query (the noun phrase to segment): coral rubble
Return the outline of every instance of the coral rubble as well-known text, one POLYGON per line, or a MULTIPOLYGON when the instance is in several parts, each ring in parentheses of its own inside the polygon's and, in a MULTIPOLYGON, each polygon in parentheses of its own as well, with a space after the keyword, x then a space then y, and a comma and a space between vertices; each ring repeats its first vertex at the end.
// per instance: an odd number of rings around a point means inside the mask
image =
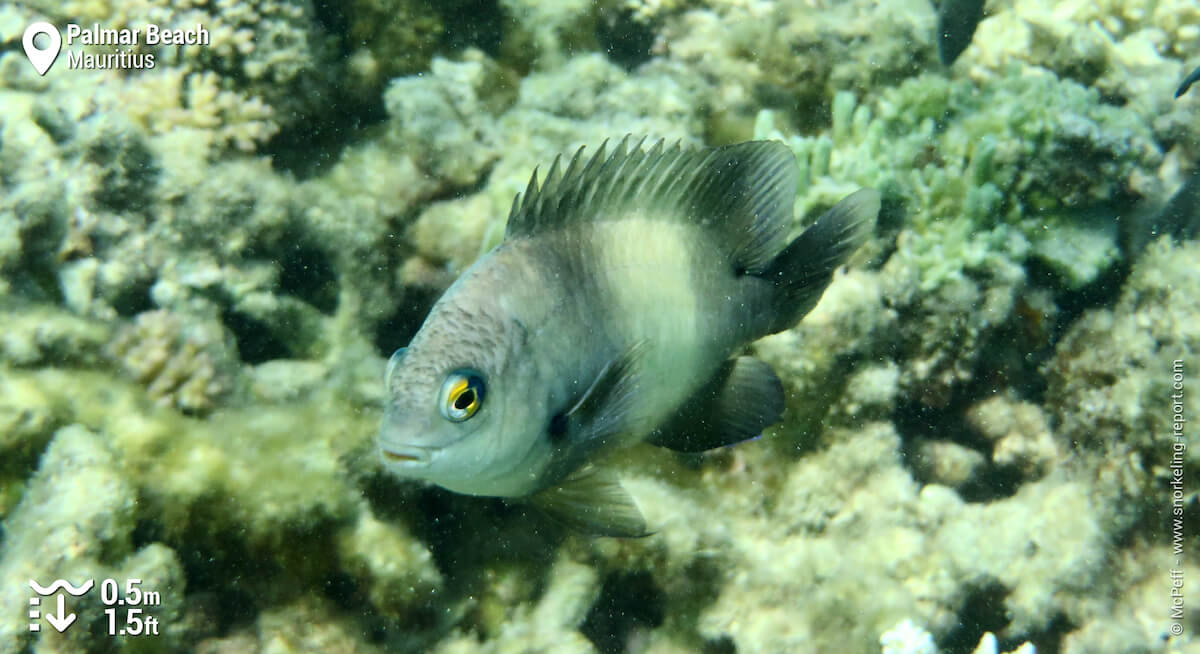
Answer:
POLYGON ((1127 233, 1163 205, 1200 159, 1200 99, 1170 96, 1200 53, 1200 11, 1189 1, 992 2, 971 43, 950 68, 937 66, 934 9, 924 0, 661 0, 418 2, 412 0, 63 3, 36 0, 0 6, 0 147, 0 652, 650 652, 1110 652, 1197 651, 1195 609, 1169 619, 1173 575, 1200 576, 1195 537, 1175 527, 1196 519, 1200 443, 1191 425, 1200 408, 1190 382, 1200 349, 1200 251, 1194 241, 1139 236, 1135 250, 1127 233), (642 446, 611 458, 657 533, 641 540, 582 539, 519 504, 457 496, 387 478, 373 450, 386 358, 414 333, 432 302, 474 259, 501 240, 508 208, 536 165, 629 133, 693 144, 773 138, 789 144, 801 169, 795 231, 854 188, 872 185, 884 196, 879 229, 802 324, 753 345, 779 372, 788 394, 786 419, 759 439, 709 453, 681 455, 642 446), (113 28, 206 26, 210 46, 137 46, 158 63, 147 70, 32 70, 19 48, 23 30, 36 19, 113 28), (99 594, 72 604, 83 624, 64 634, 28 630, 29 581, 137 578, 161 596, 158 639, 106 637, 99 594))

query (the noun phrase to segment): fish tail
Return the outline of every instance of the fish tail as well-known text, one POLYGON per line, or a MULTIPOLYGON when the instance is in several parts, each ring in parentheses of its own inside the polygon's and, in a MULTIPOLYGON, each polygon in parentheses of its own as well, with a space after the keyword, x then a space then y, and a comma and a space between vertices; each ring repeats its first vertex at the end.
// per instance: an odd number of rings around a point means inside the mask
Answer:
POLYGON ((816 305, 832 278, 834 271, 856 250, 865 243, 873 230, 880 207, 880 197, 877 191, 870 189, 861 189, 840 201, 797 237, 774 258, 760 276, 773 284, 770 319, 767 333, 774 333, 788 329, 794 325, 816 305))

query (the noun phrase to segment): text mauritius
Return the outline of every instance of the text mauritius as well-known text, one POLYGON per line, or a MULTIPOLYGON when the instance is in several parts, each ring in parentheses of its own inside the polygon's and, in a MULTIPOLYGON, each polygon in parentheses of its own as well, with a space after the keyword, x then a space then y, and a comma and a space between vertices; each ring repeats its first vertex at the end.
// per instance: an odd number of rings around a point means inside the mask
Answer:
POLYGON ((108 69, 152 69, 155 65, 155 54, 151 52, 137 52, 141 46, 206 46, 210 44, 210 32, 198 23, 192 28, 167 29, 155 24, 147 24, 140 28, 102 28, 97 23, 86 29, 77 24, 67 24, 66 39, 68 47, 77 44, 85 46, 131 46, 106 52, 72 50, 67 52, 68 67, 72 69, 87 69, 91 70, 108 69))

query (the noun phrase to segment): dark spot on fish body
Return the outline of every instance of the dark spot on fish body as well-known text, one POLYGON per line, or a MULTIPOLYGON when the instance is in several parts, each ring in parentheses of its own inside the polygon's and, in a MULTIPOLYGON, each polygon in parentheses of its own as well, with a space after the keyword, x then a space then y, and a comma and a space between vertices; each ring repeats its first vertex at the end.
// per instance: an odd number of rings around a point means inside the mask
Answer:
POLYGON ((559 412, 552 416, 548 428, 547 432, 550 438, 551 442, 559 443, 566 437, 569 425, 567 417, 565 413, 559 412))

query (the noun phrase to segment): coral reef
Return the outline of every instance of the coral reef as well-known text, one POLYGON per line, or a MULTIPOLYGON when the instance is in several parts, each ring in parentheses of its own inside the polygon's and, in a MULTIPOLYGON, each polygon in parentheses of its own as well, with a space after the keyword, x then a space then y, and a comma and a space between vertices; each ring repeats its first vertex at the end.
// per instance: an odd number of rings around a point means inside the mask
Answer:
MULTIPOLYGON (((883 654, 937 654, 937 650, 932 637, 928 632, 913 624, 911 620, 906 619, 881 636, 880 643, 883 649, 883 654)), ((998 654, 999 651, 995 635, 989 632, 984 634, 973 654, 998 654)), ((1028 642, 1005 654, 1036 654, 1036 648, 1028 642)))
POLYGON ((980 435, 992 443, 992 461, 997 465, 1014 467, 1026 478, 1037 478, 1060 460, 1063 453, 1050 430, 1047 418, 1037 406, 1026 402, 1015 403, 1000 397, 995 397, 974 405, 967 411, 967 419, 980 435))
MULTIPOLYGON (((1177 245, 1162 238, 1150 246, 1133 270, 1113 308, 1098 308, 1084 313, 1064 336, 1045 368, 1048 380, 1047 407, 1056 422, 1058 435, 1084 456, 1096 457, 1099 468, 1123 482, 1125 505, 1153 512, 1175 505, 1169 493, 1174 476, 1171 466, 1177 466, 1185 479, 1200 472, 1197 434, 1176 419, 1200 412, 1200 400, 1183 390, 1196 352, 1200 350, 1200 336, 1190 298, 1200 292, 1200 272, 1195 265, 1196 243, 1177 245)), ((1193 491, 1187 491, 1188 505, 1196 500, 1193 491)))
POLYGON ((121 369, 133 379, 146 385, 148 394, 161 405, 175 407, 184 412, 197 413, 212 409, 220 396, 231 391, 233 358, 226 335, 219 323, 195 323, 187 325, 167 311, 159 310, 139 314, 132 325, 123 330, 110 345, 113 356, 119 359, 121 369))
POLYGON ((1170 96, 1200 51, 1200 12, 1189 1, 991 2, 972 43, 949 69, 935 67, 934 10, 925 0, 657 0, 445 2, 44 2, 0 5, 0 13, 0 191, 0 614, 0 651, 388 652, 971 652, 1195 651, 1194 609, 1168 632, 1169 569, 1200 576, 1194 537, 1173 551, 1173 518, 1194 520, 1200 443, 1190 425, 1200 403, 1185 387, 1199 352, 1200 251, 1194 241, 1151 240, 1143 252, 1125 249, 1129 217, 1154 212, 1200 161, 1200 100, 1170 96), (554 156, 630 133, 693 144, 773 137, 790 145, 802 170, 794 232, 859 185, 882 191, 880 228, 802 324, 752 346, 779 374, 788 393, 785 420, 754 442, 688 456, 641 446, 611 459, 657 533, 642 540, 585 539, 516 504, 462 497, 390 479, 379 470, 372 441, 382 404, 385 357, 406 343, 439 293, 501 237, 512 197, 554 156), (153 70, 32 70, 18 46, 24 26, 39 19, 114 27, 205 25, 211 46, 138 46, 158 60, 153 70), (63 635, 27 631, 28 579, 140 578, 161 595, 159 640, 108 639, 96 594, 72 604, 84 624, 63 635))
MULTIPOLYGON (((28 612, 32 578, 47 586, 55 579, 65 578, 80 586, 90 578, 97 586, 105 579, 142 579, 147 588, 161 589, 162 601, 153 611, 163 621, 162 647, 170 649, 179 644, 178 618, 184 602, 185 578, 179 559, 171 549, 155 542, 134 550, 131 534, 135 528, 137 493, 102 437, 77 424, 58 429, 16 509, 5 518, 6 536, 0 562, 0 612, 9 617, 0 624, 0 643, 13 652, 36 636, 20 616, 28 612)), ((101 601, 98 590, 73 601, 72 611, 88 617, 78 628, 42 639, 48 651, 87 651, 105 636, 101 601)))

